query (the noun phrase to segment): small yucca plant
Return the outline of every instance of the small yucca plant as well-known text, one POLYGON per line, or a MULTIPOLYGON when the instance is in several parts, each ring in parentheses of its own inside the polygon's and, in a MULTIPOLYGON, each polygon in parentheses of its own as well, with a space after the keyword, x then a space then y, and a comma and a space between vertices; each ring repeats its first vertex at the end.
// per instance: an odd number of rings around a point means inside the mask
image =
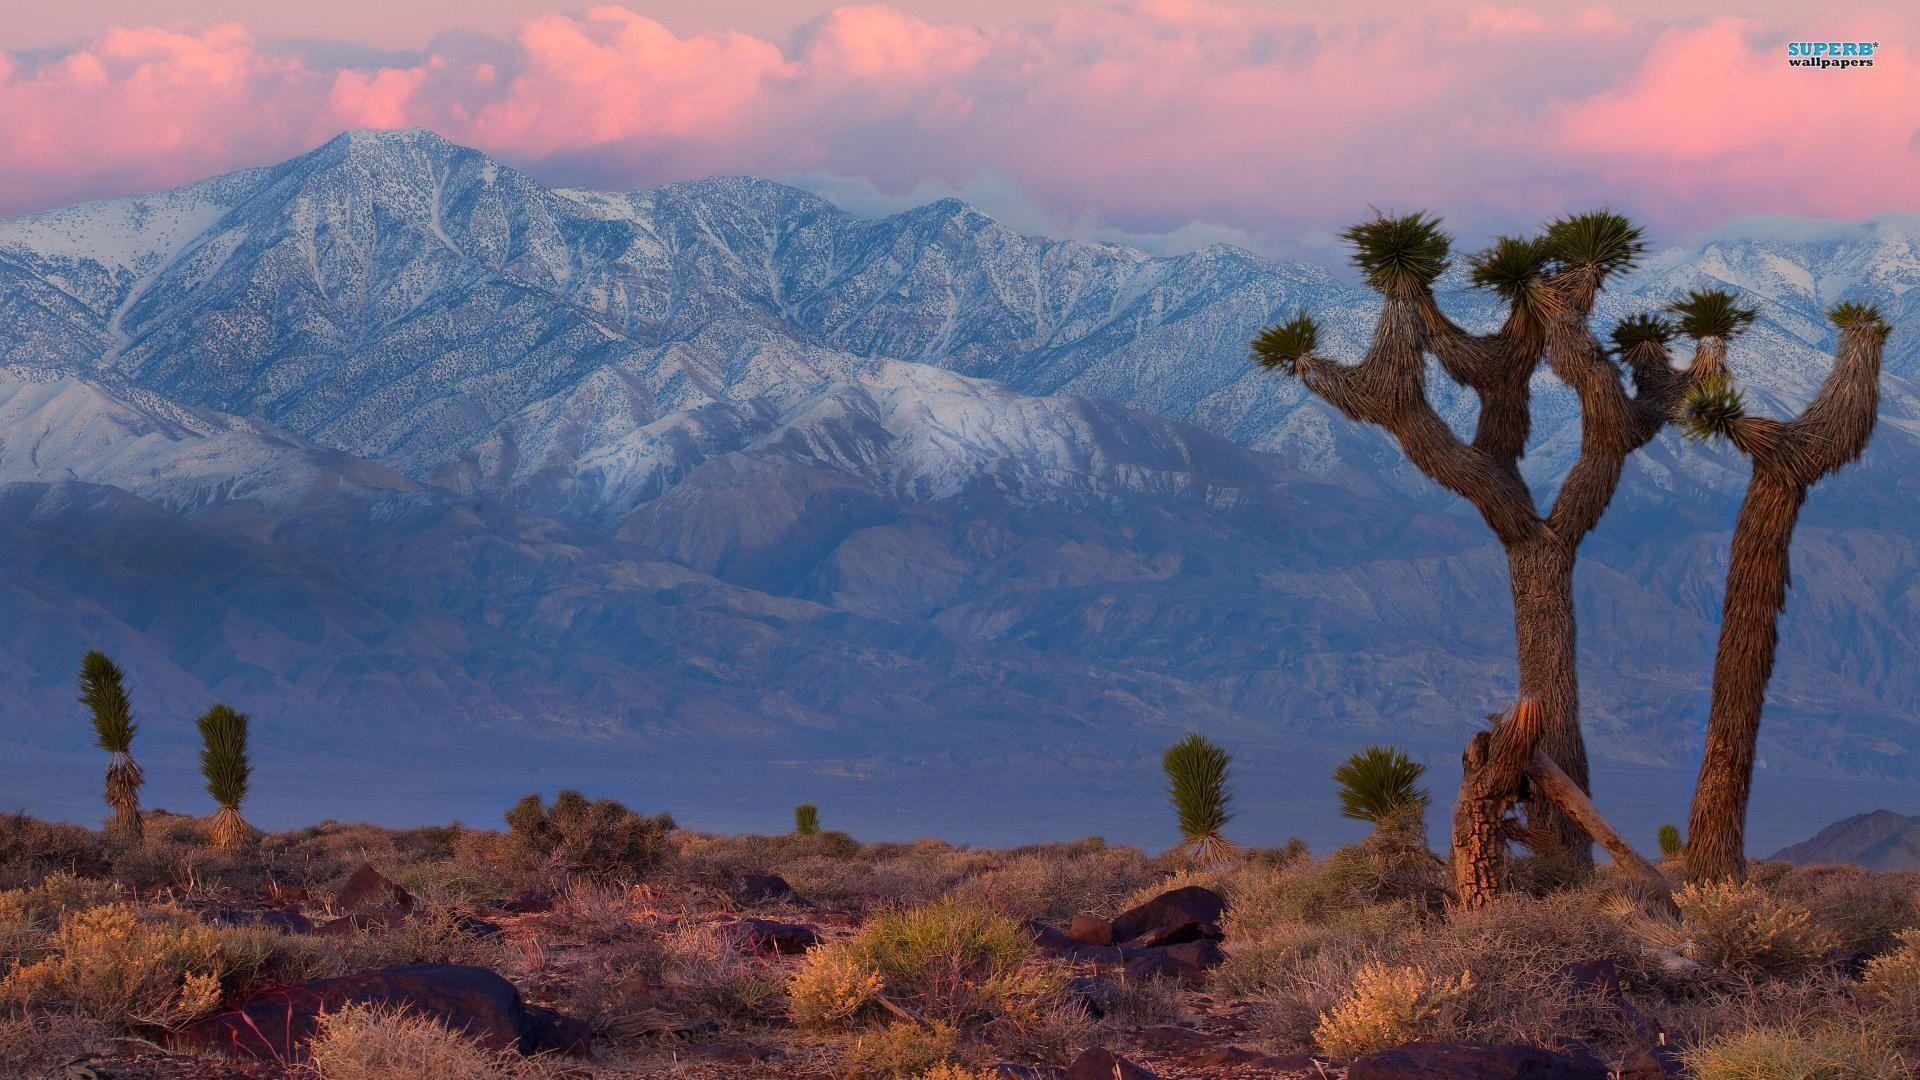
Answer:
POLYGON ((1430 795, 1418 784, 1427 769, 1395 747, 1375 745, 1355 754, 1333 772, 1333 778, 1338 785, 1343 817, 1371 822, 1377 827, 1393 827, 1418 823, 1430 802, 1430 795))
POLYGON ((794 808, 795 831, 797 835, 805 837, 815 836, 820 832, 819 811, 816 805, 808 803, 799 805, 794 808))
POLYGON ((1681 855, 1683 844, 1681 832, 1675 824, 1662 824, 1657 831, 1657 843, 1663 857, 1669 860, 1676 859, 1681 855))
POLYGON ((1166 749, 1163 759, 1169 797, 1176 811, 1183 840, 1179 850, 1192 861, 1203 864, 1217 864, 1236 847, 1221 834, 1233 815, 1230 809, 1233 797, 1230 787, 1231 754, 1196 732, 1166 749))
POLYGON ((85 654, 79 673, 80 702, 88 708, 97 746, 111 755, 105 778, 105 800, 113 813, 111 828, 126 840, 136 842, 141 838, 143 830, 138 791, 144 782, 144 772, 131 756, 131 743, 137 730, 121 670, 102 652, 95 650, 85 654))
POLYGON ((217 847, 227 851, 238 848, 250 839, 254 831, 241 815, 240 806, 246 797, 251 768, 247 747, 249 718, 223 703, 217 703, 197 721, 203 745, 200 760, 207 791, 219 806, 211 822, 212 839, 217 847))

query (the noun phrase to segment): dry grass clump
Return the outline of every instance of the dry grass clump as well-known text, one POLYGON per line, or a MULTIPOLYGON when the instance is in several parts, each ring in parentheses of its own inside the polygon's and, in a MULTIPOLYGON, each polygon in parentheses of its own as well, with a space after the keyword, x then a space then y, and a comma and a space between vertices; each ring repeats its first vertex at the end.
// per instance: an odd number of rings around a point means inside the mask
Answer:
POLYGON ((69 1010, 0 1011, 0 1076, 15 1077, 58 1076, 63 1064, 104 1048, 111 1034, 104 1024, 86 1015, 69 1010))
POLYGON ((1342 1002, 1323 1015, 1313 1034, 1316 1043, 1322 1051, 1337 1059, 1347 1059, 1392 1046, 1438 1038, 1453 1030, 1464 998, 1475 983, 1469 972, 1443 977, 1416 966, 1387 966, 1373 961, 1357 972, 1351 992, 1342 1002))
POLYGON ((953 1064, 958 1045, 959 1029, 951 1023, 937 1022, 925 1024, 897 1021, 860 1033, 845 1049, 841 1064, 847 1075, 855 1077, 918 1077, 940 1067, 953 1064))
POLYGON ((492 1050, 430 1018, 406 1011, 360 1005, 349 1005, 321 1016, 318 1032, 310 1044, 310 1072, 320 1080, 392 1080, 460 1077, 475 1080, 532 1080, 560 1075, 560 1071, 539 1059, 527 1059, 511 1051, 492 1050))
POLYGON ((1096 838, 1072 843, 1013 849, 991 866, 963 879, 949 891, 952 897, 979 903, 1018 919, 1061 920, 1083 912, 1110 914, 1122 910, 1122 902, 1152 878, 1151 861, 1138 848, 1108 845, 1096 838))
POLYGON ((1905 1080, 1913 1075, 1912 1061, 1892 1046, 1884 1035, 1866 1027, 1834 1026, 1817 1029, 1762 1027, 1721 1035, 1684 1053, 1683 1059, 1695 1080, 1905 1080))
POLYGON ((882 1001, 918 1019, 955 1022, 1004 1018, 1020 1021, 1033 1018, 1041 1001, 1056 989, 1052 977, 1027 967, 1032 952, 1024 931, 1013 920, 983 907, 952 901, 939 901, 932 904, 884 911, 874 916, 856 937, 814 948, 789 983, 790 1010, 796 1023, 812 1026, 844 1024, 873 1014, 882 1001))
POLYGON ((1901 930, 1920 927, 1920 874, 1878 872, 1855 866, 1818 866, 1783 874, 1767 889, 1783 901, 1807 910, 1832 933, 1836 946, 1845 952, 1870 955, 1887 949, 1901 930))
POLYGON ((22 813, 0 814, 0 887, 14 887, 33 884, 49 873, 60 872, 89 877, 105 876, 110 868, 107 843, 98 834, 77 825, 41 821, 22 813))
POLYGON ((1898 937, 1898 947, 1868 962, 1862 976, 1860 992, 1864 1000, 1887 1020, 1889 1026, 1907 1038, 1920 1040, 1920 930, 1906 930, 1898 937))

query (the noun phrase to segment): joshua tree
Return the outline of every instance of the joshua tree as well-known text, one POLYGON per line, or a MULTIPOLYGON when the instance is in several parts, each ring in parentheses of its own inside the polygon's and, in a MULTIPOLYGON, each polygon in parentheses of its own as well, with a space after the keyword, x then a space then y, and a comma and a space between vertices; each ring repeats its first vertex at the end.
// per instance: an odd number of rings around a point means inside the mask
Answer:
POLYGON ((80 702, 88 708, 97 746, 111 755, 105 778, 105 801, 112 810, 111 830, 130 842, 137 842, 144 833, 139 805, 139 790, 145 780, 143 770, 131 756, 131 743, 138 727, 132 716, 129 697, 124 687, 122 671, 103 653, 96 650, 85 654, 79 673, 80 702))
POLYGON ((820 831, 819 824, 819 811, 816 805, 808 803, 799 805, 794 808, 795 830, 796 834, 803 837, 809 837, 817 835, 820 831))
POLYGON ((1221 834, 1231 817, 1230 754, 1195 731, 1164 751, 1163 766, 1168 785, 1168 795, 1176 811, 1183 840, 1179 848, 1181 853, 1196 864, 1209 865, 1218 863, 1234 849, 1235 845, 1221 834))
MULTIPOLYGON (((1688 433, 1704 439, 1724 438, 1752 461, 1749 485, 1735 524, 1715 665, 1706 746, 1690 814, 1685 855, 1690 882, 1744 877, 1744 827, 1762 710, 1778 643, 1778 621, 1789 582, 1789 550, 1799 512, 1812 485, 1862 455, 1877 421, 1881 356, 1889 326, 1874 307, 1842 302, 1829 315, 1841 334, 1836 360, 1814 401, 1795 419, 1784 422, 1748 415, 1741 393, 1724 373, 1689 394, 1683 410, 1688 433)), ((1698 338, 1702 348, 1724 356, 1727 341, 1754 313, 1728 304, 1704 304, 1695 296, 1682 305, 1683 329, 1698 338)))
POLYGON ((1371 823, 1379 830, 1395 831, 1404 829, 1419 832, 1431 797, 1419 784, 1427 766, 1413 760, 1395 747, 1375 745, 1353 755, 1333 772, 1333 779, 1338 783, 1342 816, 1371 823))
POLYGON ((219 806, 211 821, 212 840, 219 849, 229 850, 241 847, 255 831, 241 816, 240 806, 246 795, 251 768, 247 748, 249 718, 223 703, 217 703, 197 722, 203 745, 200 755, 201 768, 206 781, 206 790, 219 806))
MULTIPOLYGON (((1347 417, 1385 429, 1422 473, 1474 506, 1507 552, 1516 632, 1519 693, 1540 707, 1539 747, 1584 791, 1589 779, 1579 723, 1572 582, 1577 548, 1601 518, 1616 491, 1627 457, 1657 436, 1700 371, 1676 371, 1666 355, 1667 326, 1653 318, 1625 323, 1610 355, 1588 326, 1597 294, 1608 279, 1631 266, 1644 249, 1641 231, 1624 217, 1601 210, 1556 220, 1540 238, 1503 238, 1471 261, 1473 284, 1497 293, 1509 306, 1502 326, 1490 335, 1473 335, 1458 327, 1439 309, 1430 287, 1449 264, 1451 242, 1431 215, 1378 216, 1346 231, 1357 265, 1385 302, 1365 358, 1355 365, 1336 363, 1319 352, 1317 326, 1305 313, 1262 334, 1252 345, 1256 361, 1294 376, 1347 417), (1581 449, 1545 515, 1518 469, 1530 426, 1530 380, 1542 362, 1575 391, 1580 405, 1581 449), (1474 392, 1480 405, 1472 437, 1463 440, 1434 412, 1425 387, 1429 353, 1448 377, 1474 392)), ((1547 800, 1529 800, 1531 836, 1578 872, 1592 867, 1591 846, 1578 824, 1547 800)))
POLYGON ((1663 858, 1670 860, 1679 858, 1683 850, 1682 836, 1677 826, 1672 824, 1662 824, 1657 831, 1657 844, 1663 858))

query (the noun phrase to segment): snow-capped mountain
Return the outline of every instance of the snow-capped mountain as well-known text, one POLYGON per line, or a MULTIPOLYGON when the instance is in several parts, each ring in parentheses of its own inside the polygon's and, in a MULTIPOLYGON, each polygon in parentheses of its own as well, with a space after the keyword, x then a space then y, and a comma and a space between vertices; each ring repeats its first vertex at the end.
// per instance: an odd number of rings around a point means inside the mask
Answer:
MULTIPOLYGON (((1215 246, 1172 259, 1108 245, 1027 237, 952 199, 873 221, 764 179, 720 178, 622 194, 556 189, 427 132, 359 132, 290 161, 156 194, 0 222, 0 584, 17 603, 0 689, 18 717, 64 708, 73 657, 94 642, 124 653, 168 710, 224 693, 351 747, 407 714, 434 730, 727 742, 804 761, 823 750, 871 771, 994 745, 1009 758, 1048 759, 1068 731, 1079 759, 1144 760, 1167 732, 1195 724, 1256 739, 1393 737, 1446 749, 1507 691, 1512 640, 1497 553, 1478 524, 1400 465, 1396 450, 1247 362, 1246 341, 1301 307, 1319 312, 1334 347, 1358 352, 1373 300, 1328 270, 1215 246)), ((1885 423, 1866 461, 1816 491, 1802 532, 1766 764, 1773 770, 1920 777, 1920 631, 1910 584, 1920 567, 1911 467, 1920 460, 1920 219, 1887 215, 1861 224, 1762 221, 1661 251, 1603 301, 1605 317, 1648 309, 1703 283, 1747 293, 1764 312, 1734 360, 1763 407, 1792 408, 1818 383, 1833 336, 1819 312, 1841 295, 1878 302, 1894 321, 1885 423)), ((1581 578, 1587 710, 1599 754, 1658 766, 1684 760, 1697 742, 1739 460, 1664 439, 1638 461, 1581 578)), ((1548 484, 1578 444, 1573 403, 1561 392, 1540 413, 1529 469, 1548 484)), ((1494 316, 1455 272, 1442 298, 1469 325, 1494 316)))

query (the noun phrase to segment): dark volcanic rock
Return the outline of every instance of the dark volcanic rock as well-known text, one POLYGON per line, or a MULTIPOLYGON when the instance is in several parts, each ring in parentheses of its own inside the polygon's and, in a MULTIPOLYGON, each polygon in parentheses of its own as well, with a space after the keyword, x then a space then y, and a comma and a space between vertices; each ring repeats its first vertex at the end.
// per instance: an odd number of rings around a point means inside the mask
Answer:
POLYGON ((1096 1019, 1101 1018, 1124 1001, 1126 993, 1121 986, 1112 980, 1098 975, 1088 975, 1070 978, 1066 985, 1066 992, 1082 1002, 1090 1016, 1096 1019))
POLYGON ((172 1037, 178 1049, 216 1049, 275 1062, 290 1062, 301 1058, 322 1014, 352 1003, 401 1007, 435 1019, 493 1049, 514 1049, 527 1054, 546 1052, 581 1054, 589 1050, 591 1033, 583 1022, 523 1002, 517 988, 497 974, 482 968, 458 965, 406 965, 271 990, 256 995, 235 1008, 192 1024, 172 1037))
POLYGON ((1609 1070, 1585 1055, 1562 1054, 1540 1048, 1516 1045, 1419 1043, 1378 1051, 1356 1060, 1349 1066, 1348 1080, 1609 1080, 1609 1070))
POLYGON ((1064 1080, 1157 1080, 1155 1074, 1102 1047, 1093 1047, 1086 1050, 1072 1062, 1065 1073, 1064 1080))
POLYGON ((1118 946, 1087 946, 1073 950, 1070 958, 1078 962, 1099 965, 1122 965, 1126 959, 1126 953, 1118 946))
POLYGON ((336 895, 333 906, 335 910, 347 913, 390 908, 410 911, 415 899, 406 889, 388 879, 369 865, 363 864, 348 880, 336 895))
POLYGON ((1125 971, 1130 979, 1146 979, 1155 977, 1174 978, 1193 986, 1205 980, 1207 973, 1223 961, 1223 955, 1218 944, 1212 940, 1202 939, 1168 946, 1126 951, 1125 971))
POLYGON ((1066 932, 1069 937, 1088 945, 1104 946, 1114 944, 1113 926, 1110 920, 1088 914, 1080 914, 1073 918, 1066 932))
POLYGON ((822 938, 814 928, 801 924, 751 918, 744 918, 729 924, 729 930, 739 942, 749 948, 787 955, 797 955, 821 943, 822 938))
POLYGON ((1219 937, 1219 921, 1225 909, 1225 902, 1216 892, 1199 886, 1186 886, 1162 894, 1121 914, 1112 921, 1113 941, 1124 945, 1149 934, 1159 935, 1159 939, 1147 944, 1173 944, 1166 936, 1184 934, 1189 924, 1197 924, 1199 929, 1184 941, 1202 937, 1219 937))
POLYGON ((1061 956, 1070 955, 1083 948, 1086 944, 1052 926, 1038 921, 1030 920, 1022 925, 1034 947, 1045 953, 1061 956))
POLYGON ((555 898, 551 893, 532 890, 526 890, 497 904, 500 911, 509 914, 533 914, 549 912, 554 908, 555 898))
POLYGON ((809 903, 781 876, 769 874, 749 874, 741 876, 729 892, 736 901, 743 904, 788 903, 805 906, 809 903))

